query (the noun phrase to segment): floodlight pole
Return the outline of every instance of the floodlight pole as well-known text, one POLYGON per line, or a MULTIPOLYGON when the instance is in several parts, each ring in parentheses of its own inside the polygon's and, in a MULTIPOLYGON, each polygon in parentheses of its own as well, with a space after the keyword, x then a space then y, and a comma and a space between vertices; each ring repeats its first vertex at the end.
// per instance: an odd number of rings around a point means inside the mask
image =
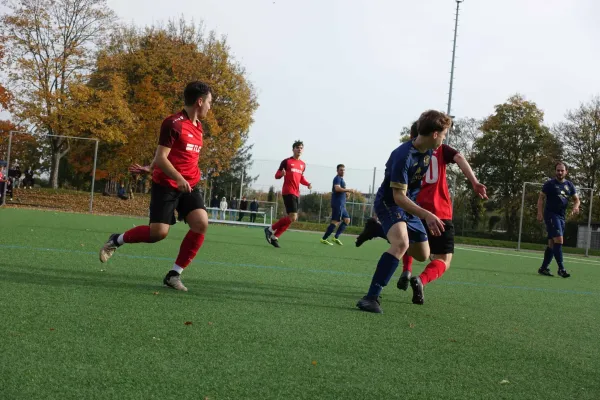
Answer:
MULTIPOLYGON (((448 98, 447 109, 447 115, 451 115, 451 111, 453 88, 453 84, 455 64, 456 45, 457 39, 457 34, 459 14, 459 10, 460 4, 465 0, 456 0, 456 8, 455 23, 453 45, 451 67, 448 98)), ((446 144, 450 146, 450 132, 448 132, 446 140, 446 144)))

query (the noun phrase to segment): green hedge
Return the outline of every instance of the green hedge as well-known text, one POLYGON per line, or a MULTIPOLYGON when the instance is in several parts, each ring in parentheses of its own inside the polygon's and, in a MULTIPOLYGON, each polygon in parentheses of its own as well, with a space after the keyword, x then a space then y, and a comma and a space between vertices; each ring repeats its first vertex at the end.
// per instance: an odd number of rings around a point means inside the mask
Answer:
MULTIPOLYGON (((491 247, 512 249, 516 249, 517 245, 516 241, 501 240, 483 237, 455 236, 455 244, 460 244, 491 247)), ((308 222, 294 222, 293 229, 299 230, 324 232, 328 225, 308 222)), ((537 243, 521 243, 521 249, 526 250, 533 250, 544 251, 546 245, 537 243)), ((585 249, 570 247, 563 247, 564 252, 570 254, 585 254, 585 249)), ((350 226, 346 229, 346 233, 358 235, 361 232, 363 227, 354 226, 350 226)), ((600 250, 595 250, 589 249, 589 255, 596 256, 600 256, 600 250)))

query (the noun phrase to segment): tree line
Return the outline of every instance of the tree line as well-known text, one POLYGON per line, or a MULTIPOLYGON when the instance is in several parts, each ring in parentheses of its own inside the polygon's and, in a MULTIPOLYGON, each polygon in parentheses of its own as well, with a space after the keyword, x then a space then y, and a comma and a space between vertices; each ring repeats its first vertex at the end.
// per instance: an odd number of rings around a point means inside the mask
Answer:
MULTIPOLYGON (((449 182, 454 184, 454 211, 467 220, 467 227, 471 229, 492 231, 497 223, 501 223, 505 238, 515 241, 518 231, 524 182, 535 182, 542 183, 547 179, 554 177, 555 162, 562 161, 568 165, 569 178, 580 188, 592 188, 596 194, 594 200, 597 205, 592 217, 596 221, 600 220, 600 204, 597 193, 600 176, 600 96, 592 97, 589 101, 581 103, 578 108, 566 111, 563 121, 552 126, 545 125, 543 111, 532 101, 526 100, 523 95, 516 94, 495 107, 494 113, 484 119, 460 118, 455 121, 450 137, 450 144, 466 156, 478 177, 488 188, 490 200, 485 203, 475 196, 462 175, 455 168, 449 171, 449 182)), ((543 227, 535 221, 537 196, 541 187, 529 187, 525 194, 523 234, 532 238, 543 238, 543 227)), ((573 222, 588 221, 589 191, 580 193, 583 213, 573 218, 573 222)), ((402 128, 401 137, 405 139, 407 128, 402 128)))
POLYGON ((88 142, 61 137, 74 136, 100 139, 100 144, 96 179, 123 179, 130 163, 149 163, 153 158, 162 119, 181 108, 183 87, 191 80, 204 80, 214 89, 213 107, 203 125, 205 137, 200 166, 205 178, 216 177, 230 169, 237 153, 249 150, 245 145, 253 114, 258 106, 256 93, 242 65, 233 58, 226 39, 182 19, 169 21, 165 24, 140 27, 119 24, 116 16, 104 0, 21 0, 5 2, 9 11, 0 18, 0 62, 5 73, 0 76, 0 109, 11 112, 12 121, 0 121, 1 146, 0 154, 6 154, 6 138, 10 130, 29 133, 13 135, 12 159, 49 173, 51 187, 56 188, 61 184, 59 176, 68 177, 70 182, 88 182, 92 171, 93 146, 88 142))

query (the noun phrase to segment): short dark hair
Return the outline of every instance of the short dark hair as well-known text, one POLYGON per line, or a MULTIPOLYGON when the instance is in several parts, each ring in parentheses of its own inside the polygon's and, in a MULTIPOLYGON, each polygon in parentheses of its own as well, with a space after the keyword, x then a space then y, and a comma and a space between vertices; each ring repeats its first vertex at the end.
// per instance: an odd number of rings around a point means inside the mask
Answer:
POLYGON ((345 165, 343 164, 338 164, 336 168, 336 170, 339 170, 340 167, 344 167, 345 169, 345 165))
POLYGON ((197 100, 201 97, 206 98, 212 91, 209 85, 203 82, 199 81, 195 81, 187 84, 184 90, 184 103, 186 106, 190 106, 196 103, 197 100))
POLYGON ((556 162, 554 168, 556 169, 557 166, 562 165, 566 168, 564 169, 567 170, 568 168, 565 162, 561 161, 557 161, 559 162, 556 162))
POLYGON ((452 123, 452 119, 445 113, 434 110, 429 110, 422 113, 417 122, 418 135, 429 136, 435 132, 441 132, 446 129, 451 127, 452 123))
POLYGON ((300 140, 296 140, 293 144, 293 149, 304 145, 303 143, 304 142, 300 140))
POLYGON ((410 131, 410 135, 411 139, 415 139, 418 135, 418 124, 416 120, 411 126, 410 131))

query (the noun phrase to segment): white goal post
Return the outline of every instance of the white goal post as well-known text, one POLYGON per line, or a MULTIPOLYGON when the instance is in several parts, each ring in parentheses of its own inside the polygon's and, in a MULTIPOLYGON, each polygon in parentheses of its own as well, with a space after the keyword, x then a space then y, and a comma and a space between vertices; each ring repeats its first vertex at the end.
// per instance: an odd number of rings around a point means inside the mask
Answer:
MULTIPOLYGON (((60 135, 41 135, 35 136, 28 132, 16 131, 9 131, 7 158, 7 173, 10 167, 12 139, 14 134, 33 136, 39 139, 43 139, 49 137, 56 137, 70 139, 93 141, 95 142, 93 166, 91 180, 91 184, 89 208, 89 212, 92 214, 93 210, 94 190, 98 151, 99 139, 86 137, 79 137, 60 135)), ((4 192, 2 195, 2 199, 0 202, 0 206, 6 205, 6 191, 8 185, 4 185, 4 192)))
MULTIPOLYGON (((592 232, 591 227, 592 210, 593 202, 593 188, 586 188, 576 187, 578 192, 583 191, 589 191, 589 202, 588 219, 587 224, 588 226, 585 249, 585 256, 588 257, 591 243, 591 236, 592 232)), ((536 187, 541 187, 544 185, 542 183, 532 182, 524 182, 523 185, 522 199, 521 203, 520 214, 519 233, 518 240, 517 251, 521 251, 521 244, 522 230, 525 200, 526 189, 528 185, 536 187)))

